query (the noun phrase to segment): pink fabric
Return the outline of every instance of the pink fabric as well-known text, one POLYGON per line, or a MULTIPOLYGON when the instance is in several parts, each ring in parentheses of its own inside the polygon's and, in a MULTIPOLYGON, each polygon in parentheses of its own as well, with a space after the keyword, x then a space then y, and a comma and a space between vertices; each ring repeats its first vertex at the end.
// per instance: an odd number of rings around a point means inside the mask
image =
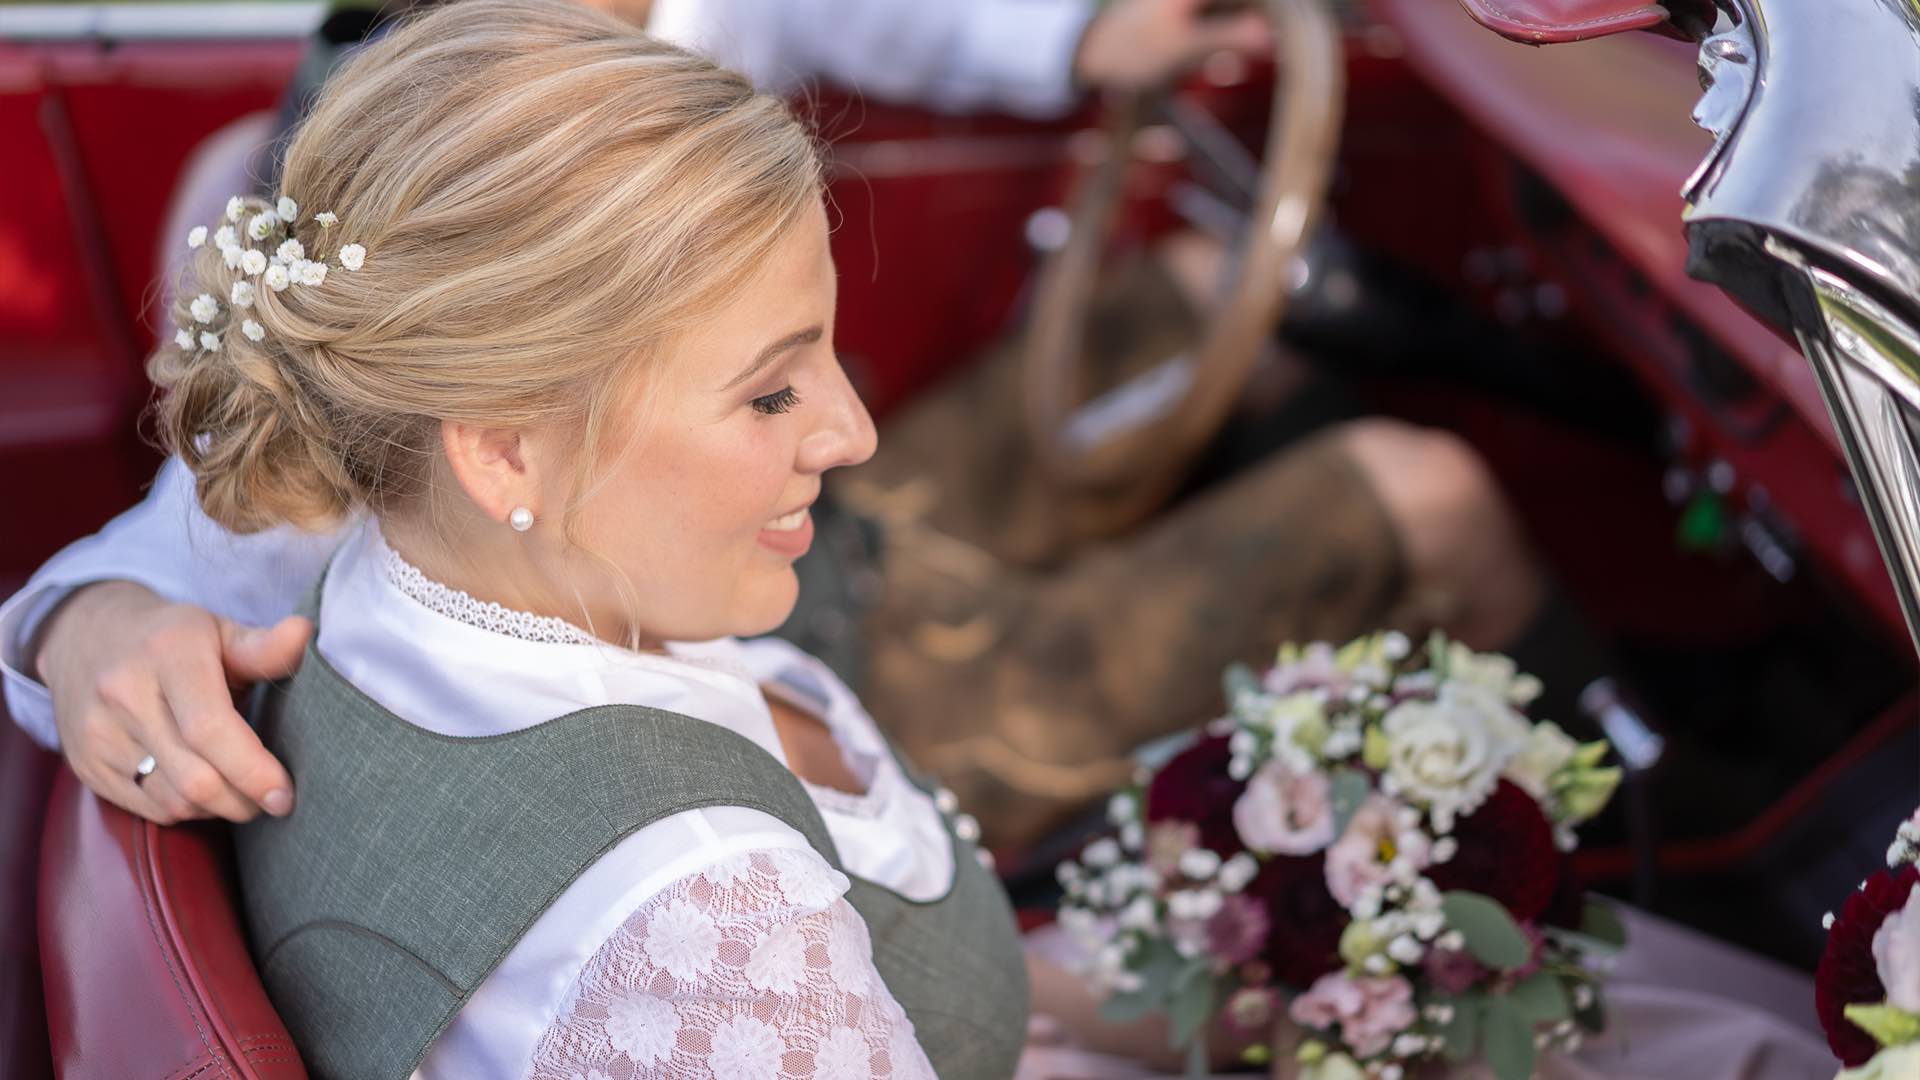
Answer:
POLYGON ((861 917, 843 898, 846 880, 811 852, 775 849, 741 854, 664 888, 624 923, 587 964, 556 1019, 536 1046, 529 1075, 537 1080, 596 1080, 603 1077, 723 1077, 753 1080, 842 1077, 929 1080, 934 1075, 905 1015, 873 966, 869 934, 861 917))

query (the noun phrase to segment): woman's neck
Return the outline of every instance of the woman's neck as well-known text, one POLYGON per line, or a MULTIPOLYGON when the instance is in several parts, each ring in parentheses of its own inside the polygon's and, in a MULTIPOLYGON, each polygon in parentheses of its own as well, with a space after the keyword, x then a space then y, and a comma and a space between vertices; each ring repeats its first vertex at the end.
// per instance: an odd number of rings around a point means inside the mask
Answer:
POLYGON ((658 638, 635 632, 630 620, 619 616, 619 606, 564 585, 561 575, 532 558, 528 546, 502 526, 489 522, 444 531, 405 519, 382 517, 376 522, 387 545, 429 580, 484 602, 494 603, 513 611, 560 619, 586 630, 596 638, 639 651, 664 652, 658 638), (446 534, 453 531, 460 539, 454 543, 446 534), (506 536, 488 536, 494 529, 506 536))

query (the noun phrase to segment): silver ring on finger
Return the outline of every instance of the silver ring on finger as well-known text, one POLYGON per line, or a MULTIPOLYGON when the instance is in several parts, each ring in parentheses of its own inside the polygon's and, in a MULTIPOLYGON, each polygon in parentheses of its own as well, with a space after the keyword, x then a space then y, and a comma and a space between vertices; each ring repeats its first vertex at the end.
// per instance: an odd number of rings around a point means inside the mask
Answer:
POLYGON ((157 765, 155 757, 150 754, 143 757, 135 766, 133 779, 137 785, 155 772, 157 765))

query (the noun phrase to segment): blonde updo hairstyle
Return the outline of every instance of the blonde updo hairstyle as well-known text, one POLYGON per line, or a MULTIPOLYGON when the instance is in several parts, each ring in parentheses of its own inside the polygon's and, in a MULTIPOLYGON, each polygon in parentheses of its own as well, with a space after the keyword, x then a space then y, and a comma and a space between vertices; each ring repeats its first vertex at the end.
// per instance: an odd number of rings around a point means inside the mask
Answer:
MULTIPOLYGON (((431 495, 442 422, 579 431, 576 508, 610 439, 609 415, 643 384, 648 357, 722 304, 822 193, 818 145, 781 100, 757 93, 744 78, 602 14, 559 0, 460 0, 400 26, 350 60, 330 81, 288 149, 280 194, 299 204, 295 223, 259 248, 269 256, 285 236, 300 240, 309 259, 330 263, 324 282, 274 290, 208 245, 192 253, 172 316, 194 336, 193 348, 164 345, 149 362, 162 439, 194 472, 200 504, 214 520, 239 533, 287 523, 321 529, 362 508, 395 514, 431 495), (338 255, 350 243, 365 247, 364 266, 348 272, 338 255), (251 307, 234 308, 231 286, 242 279, 255 285, 251 307), (203 293, 219 305, 211 321, 196 320, 190 306, 203 293), (241 325, 248 318, 264 332, 256 342, 241 325), (330 229, 314 220, 322 210, 338 216, 330 229), (199 346, 201 332, 217 335, 217 349, 199 346)), ((248 217, 274 204, 251 199, 237 227, 245 245, 248 217)))

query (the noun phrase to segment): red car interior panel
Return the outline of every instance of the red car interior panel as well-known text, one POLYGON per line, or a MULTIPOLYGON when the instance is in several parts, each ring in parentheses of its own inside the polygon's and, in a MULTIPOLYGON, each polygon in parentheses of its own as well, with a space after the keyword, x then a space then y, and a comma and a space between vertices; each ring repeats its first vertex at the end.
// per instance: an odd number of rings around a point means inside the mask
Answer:
POLYGON ((1669 13, 1663 5, 1632 0, 1460 0, 1466 9, 1486 27, 1513 40, 1534 44, 1574 41, 1626 31, 1652 28, 1664 23, 1669 13))
POLYGON ((218 1076, 283 1080, 306 1077, 290 1039, 257 979, 235 911, 225 863, 226 826, 206 823, 159 829, 95 798, 62 768, 47 806, 39 896, 39 936, 54 1064, 62 1080, 170 1080, 218 1076))

